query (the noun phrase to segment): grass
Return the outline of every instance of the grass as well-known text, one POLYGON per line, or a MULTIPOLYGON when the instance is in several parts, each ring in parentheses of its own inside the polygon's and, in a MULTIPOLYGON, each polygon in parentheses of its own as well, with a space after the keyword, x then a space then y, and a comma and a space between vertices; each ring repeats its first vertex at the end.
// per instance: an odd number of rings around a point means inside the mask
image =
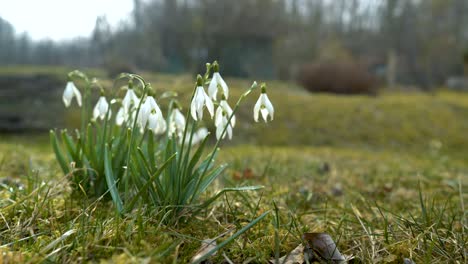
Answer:
MULTIPOLYGON (((247 102, 248 109, 239 114, 233 142, 226 142, 217 161, 227 161, 232 165, 209 192, 215 192, 225 186, 264 185, 264 189, 254 192, 228 193, 193 221, 175 226, 161 225, 163 216, 141 204, 132 214, 119 217, 110 201, 73 197, 65 176, 61 175, 45 136, 0 136, 0 250, 5 260, 21 262, 82 262, 87 261, 108 263, 175 262, 188 262, 198 251, 204 239, 217 238, 218 245, 264 213, 270 211, 266 218, 224 247, 211 259, 216 264, 228 257, 234 263, 250 262, 263 263, 288 253, 301 243, 303 232, 328 232, 336 242, 340 252, 359 262, 401 263, 405 257, 417 263, 466 263, 467 229, 465 207, 468 166, 466 161, 468 143, 466 139, 468 106, 468 95, 445 92, 430 94, 383 94, 377 97, 347 97, 327 95, 311 95, 287 83, 271 82, 269 94, 276 107, 275 121, 266 125, 251 123, 251 110, 256 98, 247 102)), ((190 76, 149 75, 153 86, 177 91, 186 99, 190 76)), ((230 80, 233 97, 237 97, 248 84, 246 80, 230 80)))

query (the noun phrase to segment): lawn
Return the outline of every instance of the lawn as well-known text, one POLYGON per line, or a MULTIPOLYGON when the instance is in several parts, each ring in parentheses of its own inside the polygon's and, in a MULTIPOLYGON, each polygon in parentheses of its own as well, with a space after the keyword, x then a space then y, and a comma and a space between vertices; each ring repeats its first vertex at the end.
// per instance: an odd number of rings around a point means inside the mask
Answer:
MULTIPOLYGON (((67 181, 55 160, 46 135, 1 135, 0 146, 0 223, 0 247, 4 260, 20 262, 80 262, 87 261, 108 263, 189 262, 200 248, 204 239, 216 238, 218 245, 265 212, 271 212, 250 229, 219 250, 211 259, 216 264, 228 259, 235 263, 264 263, 287 254, 303 242, 302 235, 307 232, 326 232, 334 239, 341 253, 356 263, 401 263, 406 258, 418 263, 463 263, 467 261, 467 225, 464 205, 467 201, 468 145, 468 95, 441 91, 432 94, 412 93, 383 93, 376 97, 356 96, 352 97, 310 94, 290 83, 270 82, 269 95, 275 106, 275 120, 271 123, 253 124, 251 113, 256 98, 250 98, 240 113, 232 142, 223 142, 217 164, 228 162, 230 166, 208 191, 212 194, 223 187, 257 185, 265 186, 260 190, 226 194, 200 215, 186 223, 170 226, 162 224, 160 213, 141 204, 133 213, 119 216, 111 202, 104 199, 93 200, 72 193, 67 181)), ((161 90, 177 90, 183 102, 187 97, 191 77, 147 74, 151 84, 161 90)), ((227 80, 236 99, 248 85, 247 80, 227 80)))

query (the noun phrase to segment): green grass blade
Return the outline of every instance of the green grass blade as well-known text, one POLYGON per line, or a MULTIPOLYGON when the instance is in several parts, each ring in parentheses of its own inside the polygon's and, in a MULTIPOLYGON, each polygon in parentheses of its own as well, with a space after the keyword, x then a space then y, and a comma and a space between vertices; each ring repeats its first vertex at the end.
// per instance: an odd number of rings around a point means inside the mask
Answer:
POLYGON ((109 154, 109 146, 106 144, 104 152, 104 158, 105 174, 106 180, 112 199, 114 202, 116 206, 119 213, 122 213, 123 209, 123 203, 118 192, 117 187, 117 183, 113 175, 111 158, 109 154))
POLYGON ((245 226, 233 235, 209 251, 204 255, 195 261, 194 260, 193 264, 197 264, 202 262, 205 260, 217 251, 247 231, 255 225, 264 218, 270 213, 270 211, 266 211, 268 212, 265 212, 257 218, 247 225, 245 226))
POLYGON ((79 162, 77 155, 76 147, 71 137, 68 135, 66 130, 62 130, 61 133, 62 141, 69 155, 71 160, 75 162, 79 162))
POLYGON ((225 188, 220 191, 214 196, 209 199, 202 204, 200 205, 198 210, 194 212, 194 216, 195 215, 202 210, 207 207, 216 200, 222 195, 227 192, 232 192, 249 191, 253 191, 257 190, 262 189, 265 187, 263 186, 245 186, 241 187, 237 187, 225 188))
POLYGON ((51 130, 50 133, 50 139, 52 147, 60 166, 64 174, 68 174, 70 172, 70 168, 68 163, 65 158, 61 150, 60 149, 58 140, 57 136, 53 130, 51 130))
POLYGON ((84 142, 86 151, 88 152, 87 155, 91 164, 91 166, 96 167, 97 167, 98 163, 96 152, 95 144, 93 138, 94 138, 93 135, 92 125, 90 123, 87 128, 87 131, 86 142, 84 142))

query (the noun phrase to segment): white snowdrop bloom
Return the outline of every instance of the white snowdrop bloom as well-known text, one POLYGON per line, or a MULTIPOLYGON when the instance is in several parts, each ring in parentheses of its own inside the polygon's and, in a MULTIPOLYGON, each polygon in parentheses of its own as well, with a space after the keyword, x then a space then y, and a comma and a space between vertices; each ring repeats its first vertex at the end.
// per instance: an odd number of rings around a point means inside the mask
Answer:
MULTIPOLYGON (((218 109, 221 107, 222 110, 226 113, 226 117, 229 119, 230 116, 232 115, 233 111, 227 102, 224 97, 223 97, 221 101, 220 102, 218 109)), ((232 127, 234 127, 236 122, 236 119, 235 114, 231 119, 231 121, 230 122, 232 127)))
POLYGON ((141 130, 143 132, 146 125, 148 122, 148 128, 156 134, 160 134, 166 132, 166 123, 163 117, 162 113, 153 96, 148 96, 145 101, 142 105, 139 112, 137 120, 141 130))
MULTIPOLYGON (((228 124, 229 119, 233 112, 233 111, 223 96, 223 97, 216 111, 215 118, 216 133, 216 137, 218 140, 220 139, 224 129, 227 125, 226 132, 228 135, 229 139, 232 139, 232 130, 235 125, 235 116, 233 116, 228 124)), ((225 136, 224 134, 223 139, 225 136)))
POLYGON ((150 113, 148 117, 148 129, 149 129, 156 135, 162 134, 166 131, 167 127, 166 122, 163 117, 161 111, 157 112, 154 108, 150 113))
POLYGON ((213 75, 208 88, 208 93, 211 98, 216 101, 218 89, 218 85, 222 88, 223 94, 227 100, 228 96, 229 98, 229 91, 228 87, 226 83, 223 79, 219 73, 220 72, 215 71, 213 74, 213 75))
POLYGON ((204 140, 209 133, 208 132, 207 128, 203 127, 199 129, 194 133, 192 140, 192 145, 195 145, 199 143, 204 140))
POLYGON ((182 114, 178 108, 174 108, 170 116, 169 121, 169 129, 168 133, 170 138, 173 134, 176 134, 180 139, 182 136, 182 134, 185 128, 186 122, 184 115, 182 114))
POLYGON ((214 112, 214 106, 212 101, 208 95, 206 93, 201 85, 197 86, 193 99, 191 103, 191 115, 195 121, 200 120, 202 120, 203 116, 203 109, 205 105, 207 109, 210 114, 211 118, 213 118, 214 112))
POLYGON ((80 107, 81 107, 82 103, 82 97, 80 92, 76 87, 72 81, 68 81, 65 88, 62 99, 66 107, 69 107, 74 96, 75 97, 76 97, 77 102, 80 107))
MULTIPOLYGON (((93 118, 95 121, 98 117, 102 120, 104 119, 106 115, 109 108, 109 105, 105 97, 101 95, 97 103, 94 108, 93 113, 93 118)), ((111 114, 109 112, 109 119, 111 114)))
POLYGON ((122 105, 124 110, 124 113, 128 115, 131 111, 132 108, 136 108, 140 102, 134 91, 134 90, 129 88, 127 91, 127 92, 122 101, 122 105))
POLYGON ((219 106, 216 112, 215 122, 216 130, 216 136, 217 140, 221 139, 221 135, 222 136, 223 140, 226 134, 228 135, 229 139, 232 139, 232 125, 228 123, 228 117, 225 111, 220 107, 219 106), (227 125, 226 132, 223 136, 222 135, 224 130, 227 125))
POLYGON ((266 89, 262 86, 262 92, 259 98, 254 107, 253 114, 255 122, 258 122, 259 112, 261 112, 262 118, 263 118, 266 123, 268 115, 270 115, 270 120, 272 121, 274 117, 274 108, 266 93, 266 89))

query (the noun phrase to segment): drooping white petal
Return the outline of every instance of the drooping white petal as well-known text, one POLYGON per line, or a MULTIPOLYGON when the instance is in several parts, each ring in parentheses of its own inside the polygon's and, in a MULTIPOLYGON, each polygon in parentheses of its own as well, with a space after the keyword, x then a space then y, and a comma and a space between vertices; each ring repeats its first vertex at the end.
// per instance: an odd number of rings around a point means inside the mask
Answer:
POLYGON ((221 76, 219 72, 214 72, 208 88, 208 93, 210 97, 211 98, 216 101, 217 99, 218 85, 222 88, 223 94, 227 100, 228 96, 229 98, 229 91, 228 87, 226 83, 221 76))
POLYGON ((214 123, 216 127, 220 126, 220 125, 222 122, 223 114, 223 110, 221 106, 218 106, 217 111, 216 109, 215 119, 215 123, 214 123))
POLYGON ((229 95, 229 91, 228 87, 226 83, 223 79, 219 73, 220 72, 215 72, 214 75, 217 75, 217 81, 218 83, 221 87, 223 91, 223 93, 226 99, 228 99, 229 95))
POLYGON ((206 104, 207 109, 213 119, 214 111, 214 107, 213 102, 212 102, 210 97, 206 94, 202 86, 198 86, 196 89, 191 105, 191 113, 192 117, 195 121, 200 120, 203 118, 203 108, 206 104))
MULTIPOLYGON (((232 138, 233 130, 231 126, 232 125, 228 125, 227 130, 227 132, 229 140, 233 139, 232 138)), ((226 121, 227 123, 227 120, 226 121)))
POLYGON ((220 138, 224 139, 227 133, 229 139, 232 139, 232 127, 228 122, 227 116, 225 115, 223 115, 221 120, 216 128, 216 136, 217 140, 220 140, 220 138), (226 129, 226 131, 223 136, 223 133, 224 129, 226 129))
POLYGON ((82 97, 80 92, 76 87, 74 84, 73 87, 74 94, 76 98, 78 106, 80 106, 81 108, 82 102, 82 97))
POLYGON ((170 138, 174 133, 180 138, 185 128, 185 124, 186 124, 185 118, 182 114, 179 109, 175 108, 172 112, 170 116, 169 123, 169 128, 168 133, 170 138))
POLYGON ((118 111, 116 117, 116 121, 115 121, 117 126, 121 126, 125 120, 125 116, 123 107, 121 107, 118 111))
POLYGON ((95 121, 98 117, 102 120, 104 119, 106 115, 109 108, 109 105, 105 97, 103 96, 101 96, 98 101, 94 108, 93 113, 93 119, 95 119, 95 121))
POLYGON ((70 106, 73 98, 74 96, 75 98, 76 96, 78 105, 81 106, 81 94, 72 81, 68 81, 65 88, 62 98, 65 106, 68 107, 70 106))
POLYGON ((139 103, 139 99, 136 95, 133 89, 128 89, 126 94, 123 99, 122 102, 123 107, 126 112, 126 114, 129 114, 131 109, 132 108, 136 107, 139 103))
POLYGON ((144 130, 145 127, 148 121, 149 116, 151 112, 151 108, 148 99, 146 99, 146 101, 141 105, 139 113, 138 112, 137 122, 140 127, 141 131, 144 130))
POLYGON ((218 87, 217 86, 218 84, 217 77, 216 73, 214 73, 209 85, 208 89, 208 93, 211 98, 216 101, 218 87))
POLYGON ((180 111, 179 109, 174 109, 173 115, 174 117, 174 121, 176 125, 178 128, 183 130, 185 127, 186 121, 184 116, 180 111))
POLYGON ((167 129, 167 125, 165 119, 163 117, 161 112, 159 112, 157 116, 157 129, 156 134, 161 134, 165 133, 167 129))
POLYGON ((272 121, 274 117, 274 108, 266 93, 265 92, 264 100, 264 104, 266 109, 267 109, 270 116, 271 120, 272 121))
POLYGON ((165 132, 167 128, 166 123, 161 113, 160 112, 152 111, 148 118, 148 129, 152 130, 155 135, 161 134, 165 132))
POLYGON ((205 93, 204 94, 205 100, 205 104, 209 113, 211 117, 212 119, 214 115, 214 105, 210 97, 205 93))
POLYGON ((192 145, 195 145, 199 143, 204 140, 207 136, 208 134, 208 130, 204 127, 203 127, 199 129, 194 133, 192 141, 192 145))
POLYGON ((220 125, 216 126, 216 137, 218 141, 220 139, 224 129, 224 125, 223 120, 218 124, 220 125))
POLYGON ((253 115, 255 122, 258 122, 259 113, 262 103, 262 97, 260 94, 260 96, 256 103, 254 107, 253 114, 253 115))
MULTIPOLYGON (((226 100, 221 100, 220 105, 222 108, 226 113, 228 118, 232 115, 233 111, 229 105, 228 104, 226 100)), ((231 126, 234 127, 236 122, 236 119, 234 115, 231 119, 231 126)))
POLYGON ((202 110, 204 101, 203 91, 203 87, 199 86, 198 86, 195 91, 195 93, 191 103, 191 113, 192 117, 196 122, 198 119, 202 119, 203 114, 202 110), (200 110, 201 108, 201 112, 200 110))
POLYGON ((155 113, 151 113, 148 118, 148 129, 153 131, 154 134, 157 134, 156 131, 158 123, 157 116, 155 113))
POLYGON ((263 119, 264 119, 265 122, 267 122, 268 118, 267 120, 268 116, 268 110, 266 108, 262 107, 260 111, 263 119))

